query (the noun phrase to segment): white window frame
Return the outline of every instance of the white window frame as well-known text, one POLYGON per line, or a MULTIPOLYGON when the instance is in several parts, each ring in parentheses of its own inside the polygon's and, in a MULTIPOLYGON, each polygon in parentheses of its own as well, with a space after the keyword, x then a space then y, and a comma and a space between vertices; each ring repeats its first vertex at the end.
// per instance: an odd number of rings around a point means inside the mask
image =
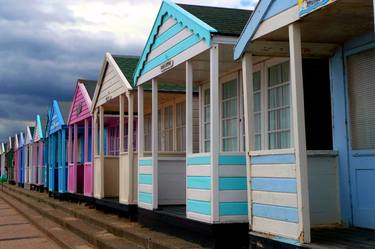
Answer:
MULTIPOLYGON (((177 105, 184 104, 185 106, 185 114, 186 114, 186 101, 181 99, 181 100, 176 101, 174 106, 175 112, 174 110, 175 116, 174 114, 175 120, 175 134, 177 134, 173 137, 175 138, 174 145, 174 150, 178 152, 182 152, 186 151, 186 135, 184 132, 180 135, 185 135, 185 142, 185 143, 182 144, 182 148, 185 148, 185 150, 178 150, 177 142, 178 140, 178 129, 184 129, 185 127, 185 133, 186 133, 186 127, 187 122, 186 119, 186 115, 184 115, 180 116, 185 120, 185 124, 180 126, 177 125, 179 120, 177 118, 177 105)), ((179 123, 182 123, 182 120, 180 120, 181 122, 179 123)), ((182 142, 182 137, 180 138, 182 142)))
POLYGON ((210 121, 205 123, 205 111, 204 113, 205 106, 205 102, 204 104, 205 98, 205 92, 206 90, 210 90, 209 83, 206 83, 200 87, 200 130, 200 152, 203 153, 209 153, 209 151, 206 151, 205 148, 205 142, 207 141, 211 141, 211 138, 208 140, 205 139, 205 125, 206 123, 210 123, 210 121))

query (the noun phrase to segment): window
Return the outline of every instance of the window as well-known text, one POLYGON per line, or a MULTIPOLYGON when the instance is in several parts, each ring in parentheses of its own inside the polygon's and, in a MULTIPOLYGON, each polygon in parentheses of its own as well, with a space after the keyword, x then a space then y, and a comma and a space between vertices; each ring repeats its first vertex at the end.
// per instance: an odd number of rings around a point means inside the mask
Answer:
POLYGON ((268 116, 268 145, 269 149, 277 149, 290 148, 291 144, 291 133, 290 96, 289 67, 289 62, 285 62, 268 68, 268 108, 267 112, 268 116))
POLYGON ((116 127, 112 127, 108 128, 109 134, 109 155, 114 156, 118 155, 119 153, 119 128, 117 125, 116 127))
POLYGON ((204 90, 203 111, 203 126, 204 132, 203 130, 204 135, 203 136, 203 140, 204 152, 210 152, 210 89, 206 89, 204 90))
POLYGON ((237 80, 235 79, 222 85, 222 149, 224 152, 233 151, 238 151, 238 125, 239 127, 238 118, 238 111, 237 92, 238 88, 237 87, 237 80))
POLYGON ((262 146, 262 127, 261 129, 262 123, 262 119, 261 98, 261 72, 259 71, 253 74, 253 98, 254 104, 253 102, 254 114, 254 128, 255 140, 254 142, 255 150, 261 150, 262 146))
POLYGON ((166 151, 170 152, 173 151, 173 106, 168 106, 164 108, 164 138, 165 144, 164 142, 165 150, 166 151))
POLYGON ((179 151, 185 151, 186 147, 186 104, 185 102, 181 102, 176 104, 176 132, 177 137, 176 139, 177 143, 176 147, 178 152, 179 151))

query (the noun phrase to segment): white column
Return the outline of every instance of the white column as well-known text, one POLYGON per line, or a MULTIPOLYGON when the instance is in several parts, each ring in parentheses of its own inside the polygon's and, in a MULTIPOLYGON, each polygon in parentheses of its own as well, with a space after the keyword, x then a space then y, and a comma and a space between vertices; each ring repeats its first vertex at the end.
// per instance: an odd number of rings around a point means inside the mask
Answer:
POLYGON ((99 180, 98 184, 99 190, 99 198, 104 198, 104 107, 102 106, 100 106, 100 116, 99 120, 100 136, 100 165, 96 165, 95 167, 99 166, 100 167, 99 172, 99 180))
MULTIPOLYGON (((119 97, 119 113, 120 111, 119 120, 119 153, 120 155, 123 151, 124 153, 124 111, 125 99, 123 94, 122 93, 119 97)), ((121 182, 121 179, 120 180, 121 182)))
POLYGON ((159 152, 158 145, 158 87, 158 83, 156 79, 153 79, 152 82, 152 156, 153 178, 153 208, 156 209, 158 208, 158 150, 159 152))
POLYGON ((193 73, 192 62, 187 60, 186 65, 186 155, 188 156, 193 153, 193 73))
POLYGON ((219 221, 219 212, 218 208, 219 204, 219 189, 218 184, 219 176, 218 167, 219 167, 218 163, 220 148, 220 132, 219 99, 219 44, 213 44, 210 50, 210 102, 211 132, 210 136, 211 150, 211 185, 212 197, 211 216, 212 222, 219 221))
MULTIPOLYGON (((253 65, 252 54, 247 53, 243 56, 242 61, 243 84, 244 104, 245 138, 245 146, 247 153, 253 150, 255 135, 254 137, 253 116, 253 65)), ((247 175, 248 211, 250 230, 252 226, 252 194, 250 181, 251 179, 251 158, 247 155, 247 175)))
POLYGON ((99 155, 98 154, 98 124, 97 126, 98 118, 98 111, 96 108, 94 111, 92 127, 93 141, 93 149, 92 147, 94 154, 94 159, 95 161, 95 156, 99 155))
POLYGON ((144 156, 144 92, 142 84, 141 86, 138 86, 138 132, 138 157, 141 158, 144 156))
POLYGON ((131 204, 135 203, 134 188, 135 188, 133 180, 134 179, 136 170, 134 170, 133 160, 134 156, 133 135, 134 137, 134 98, 133 93, 129 92, 127 93, 128 103, 128 161, 129 159, 128 166, 128 188, 129 190, 128 195, 128 200, 129 204, 131 204))
POLYGON ((303 241, 307 243, 311 242, 310 233, 309 198, 308 185, 307 160, 305 130, 304 105, 303 83, 302 66, 301 37, 300 24, 295 23, 290 25, 289 26, 289 35, 290 57, 291 88, 292 106, 292 119, 293 135, 296 158, 298 200, 299 212, 300 228, 304 233, 303 241))

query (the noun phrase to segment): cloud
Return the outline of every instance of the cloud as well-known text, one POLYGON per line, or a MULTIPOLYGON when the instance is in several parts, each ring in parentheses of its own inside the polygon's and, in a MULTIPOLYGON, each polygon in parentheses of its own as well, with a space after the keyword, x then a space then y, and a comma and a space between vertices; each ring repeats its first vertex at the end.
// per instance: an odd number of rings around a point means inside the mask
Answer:
MULTIPOLYGON (((77 78, 97 79, 105 52, 111 52, 116 54, 140 55, 161 3, 159 0, 33 0, 31 4, 29 0, 10 1, 6 0, 0 0, 0 6, 7 6, 0 9, 0 142, 18 130, 24 131, 27 123, 34 122, 35 115, 45 113, 53 99, 62 100, 71 100, 77 78)), ((240 8, 252 8, 255 0, 215 0, 211 1, 193 0, 176 0, 181 3, 240 8)))

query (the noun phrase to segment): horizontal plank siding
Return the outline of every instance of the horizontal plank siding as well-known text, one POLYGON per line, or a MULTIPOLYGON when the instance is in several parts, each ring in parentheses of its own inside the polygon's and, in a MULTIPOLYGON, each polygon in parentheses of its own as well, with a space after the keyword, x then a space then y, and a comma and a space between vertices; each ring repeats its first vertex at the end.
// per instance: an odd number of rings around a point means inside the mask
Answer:
POLYGON ((262 191, 279 192, 292 193, 296 193, 297 191, 297 183, 295 178, 252 178, 252 182, 251 186, 253 191, 262 191))
POLYGON ((102 105, 107 102, 107 101, 116 97, 125 92, 125 86, 117 72, 113 67, 112 65, 108 64, 108 66, 105 72, 102 85, 100 91, 98 98, 97 104, 98 106, 102 105))
POLYGON ((76 123, 85 119, 91 116, 90 110, 92 106, 89 106, 86 98, 84 93, 81 91, 86 91, 81 83, 80 82, 77 86, 75 96, 74 95, 70 116, 69 125, 72 124, 76 123))
POLYGON ((138 161, 138 206, 147 209, 152 210, 153 208, 153 180, 152 159, 150 158, 139 158, 138 161))
POLYGON ((253 215, 258 217, 269 218, 271 219, 284 221, 298 223, 299 220, 298 215, 298 209, 293 207, 286 207, 271 205, 253 203, 253 215))
POLYGON ((281 155, 270 155, 252 156, 251 159, 251 163, 252 165, 265 164, 295 164, 296 159, 294 154, 285 154, 281 155))
POLYGON ((187 200, 187 211, 190 212, 206 215, 211 215, 211 202, 207 201, 189 200, 187 200))
POLYGON ((204 189, 208 190, 211 189, 211 177, 203 176, 188 176, 187 179, 187 187, 190 189, 204 189))

